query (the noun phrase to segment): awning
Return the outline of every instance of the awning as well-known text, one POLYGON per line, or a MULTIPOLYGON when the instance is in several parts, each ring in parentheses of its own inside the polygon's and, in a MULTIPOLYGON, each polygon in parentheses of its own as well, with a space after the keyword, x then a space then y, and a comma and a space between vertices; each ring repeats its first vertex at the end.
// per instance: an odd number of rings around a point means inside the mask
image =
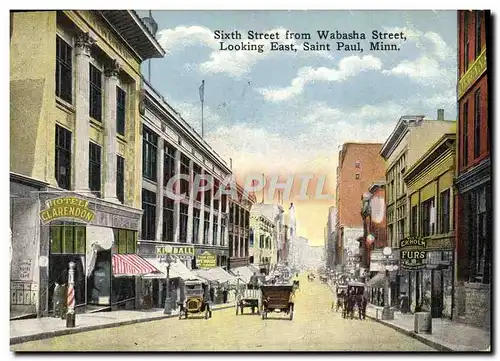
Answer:
MULTIPOLYGON (((184 280, 202 280, 195 275, 192 271, 188 269, 186 265, 182 261, 179 261, 171 263, 169 273, 169 278, 180 278, 184 280)), ((157 258, 147 258, 146 260, 157 268, 161 273, 149 273, 142 276, 142 278, 149 279, 159 279, 166 278, 167 272, 167 263, 159 262, 157 258)))
POLYGON ((368 284, 367 282, 368 287, 376 288, 380 288, 384 286, 385 282, 385 274, 386 273, 383 272, 379 273, 369 280, 368 284))
MULTIPOLYGON (((238 282, 238 278, 225 271, 223 268, 219 267, 209 269, 205 270, 204 269, 198 270, 193 271, 196 275, 210 282, 224 283, 235 284, 238 282)), ((245 282, 242 279, 241 282, 245 282)))
POLYGON ((136 254, 113 254, 112 259, 113 272, 113 276, 132 276, 160 272, 160 271, 147 261, 141 257, 136 254))
POLYGON ((239 276, 245 283, 249 283, 251 278, 254 274, 254 271, 247 266, 243 266, 241 267, 237 267, 229 271, 232 273, 232 274, 238 277, 239 276))

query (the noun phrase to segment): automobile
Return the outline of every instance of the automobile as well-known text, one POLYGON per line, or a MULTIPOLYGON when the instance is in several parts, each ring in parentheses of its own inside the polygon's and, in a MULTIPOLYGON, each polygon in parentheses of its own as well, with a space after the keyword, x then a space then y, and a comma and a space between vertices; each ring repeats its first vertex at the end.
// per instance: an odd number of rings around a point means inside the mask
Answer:
POLYGON ((208 298, 206 293, 203 287, 203 282, 198 280, 189 280, 184 282, 184 291, 186 298, 184 301, 179 303, 180 309, 179 315, 179 319, 186 318, 188 318, 188 314, 197 314, 204 313, 204 318, 207 319, 212 317, 212 312, 208 298))

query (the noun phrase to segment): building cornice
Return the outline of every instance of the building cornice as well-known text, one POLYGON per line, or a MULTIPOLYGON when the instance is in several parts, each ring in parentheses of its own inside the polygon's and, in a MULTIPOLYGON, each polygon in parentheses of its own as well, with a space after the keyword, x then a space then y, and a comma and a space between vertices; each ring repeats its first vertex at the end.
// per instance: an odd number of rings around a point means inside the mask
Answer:
POLYGON ((464 193, 481 185, 491 180, 491 163, 490 158, 486 158, 486 159, 474 167, 456 177, 454 183, 457 188, 459 193, 464 193))
POLYGON ((406 116, 402 116, 399 120, 390 136, 383 145, 380 154, 386 161, 389 158, 401 141, 404 136, 408 130, 408 124, 412 121, 417 122, 422 121, 425 116, 423 115, 417 115, 413 116, 410 115, 406 116))
POLYGON ((225 174, 231 174, 232 170, 227 165, 226 161, 212 149, 208 143, 203 139, 199 135, 192 126, 187 123, 177 111, 171 107, 157 91, 143 78, 143 85, 147 102, 146 107, 159 117, 162 123, 173 125, 180 136, 188 140, 191 144, 194 147, 201 151, 205 157, 206 157, 221 169, 225 174))
POLYGON ((412 180, 420 173, 426 168, 431 165, 440 158, 440 156, 448 152, 454 153, 455 149, 456 133, 446 133, 419 159, 417 161, 413 166, 404 173, 403 177, 405 182, 408 182, 412 180))

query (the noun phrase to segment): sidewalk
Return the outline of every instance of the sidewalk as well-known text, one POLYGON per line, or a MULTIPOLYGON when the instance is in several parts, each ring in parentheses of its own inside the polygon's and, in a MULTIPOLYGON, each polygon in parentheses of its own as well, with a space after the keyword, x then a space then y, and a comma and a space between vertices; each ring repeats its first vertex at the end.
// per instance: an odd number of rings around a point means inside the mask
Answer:
MULTIPOLYGON (((489 350, 491 342, 490 332, 460 323, 440 318, 432 318, 432 334, 414 333, 414 315, 410 314, 402 314, 399 312, 394 312, 394 320, 387 321, 380 319, 382 307, 377 307, 371 304, 367 307, 366 316, 372 319, 396 330, 420 341, 440 351, 485 351, 489 350)), ((334 293, 334 287, 329 284, 330 287, 334 293)))
MULTIPOLYGON (((172 315, 164 315, 163 310, 155 309, 153 310, 126 310, 80 314, 76 314, 76 326, 73 328, 66 328, 66 321, 59 318, 47 317, 28 319, 10 321, 10 345, 15 344, 54 337, 64 335, 131 324, 151 321, 174 317, 178 317, 178 310, 172 311, 172 315)), ((213 311, 234 307, 234 303, 228 303, 213 306, 213 311)))

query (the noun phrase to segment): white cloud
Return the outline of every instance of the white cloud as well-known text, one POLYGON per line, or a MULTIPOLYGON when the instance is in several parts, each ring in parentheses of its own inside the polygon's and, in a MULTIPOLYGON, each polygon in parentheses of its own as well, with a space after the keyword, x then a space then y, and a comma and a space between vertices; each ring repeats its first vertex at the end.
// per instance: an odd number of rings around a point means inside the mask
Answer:
POLYGON ((423 56, 414 60, 405 60, 400 63, 390 70, 384 70, 383 74, 390 74, 400 76, 406 76, 418 83, 426 85, 448 85, 452 84, 456 77, 455 75, 456 69, 450 66, 440 66, 439 62, 434 58, 427 56, 423 56))
MULTIPOLYGON (((317 51, 304 52, 300 51, 294 52, 270 51, 270 40, 245 40, 245 35, 243 35, 243 40, 215 40, 213 31, 205 27, 197 26, 179 26, 173 29, 169 29, 161 30, 158 34, 158 40, 169 55, 174 51, 189 46, 198 44, 212 49, 208 59, 197 66, 198 70, 204 73, 225 73, 238 78, 248 74, 252 67, 259 61, 272 56, 282 56, 288 54, 294 57, 301 53, 305 56, 314 56, 332 59, 332 56, 326 52, 317 51), (238 45, 242 44, 249 45, 253 47, 263 47, 262 53, 256 50, 248 51, 222 51, 220 43, 222 41, 227 45, 238 45)), ((300 44, 294 40, 284 40, 287 29, 281 28, 274 28, 264 32, 268 34, 278 33, 279 37, 278 44, 294 44, 296 48, 300 48, 300 44)))
POLYGON ((339 63, 338 68, 331 68, 321 67, 317 68, 307 67, 300 68, 296 76, 291 82, 290 86, 282 88, 263 88, 256 90, 262 94, 267 101, 277 102, 289 99, 302 93, 306 84, 318 81, 333 82, 341 82, 349 78, 357 75, 367 70, 380 70, 382 66, 380 59, 370 55, 361 57, 357 56, 350 56, 342 59, 339 63))

